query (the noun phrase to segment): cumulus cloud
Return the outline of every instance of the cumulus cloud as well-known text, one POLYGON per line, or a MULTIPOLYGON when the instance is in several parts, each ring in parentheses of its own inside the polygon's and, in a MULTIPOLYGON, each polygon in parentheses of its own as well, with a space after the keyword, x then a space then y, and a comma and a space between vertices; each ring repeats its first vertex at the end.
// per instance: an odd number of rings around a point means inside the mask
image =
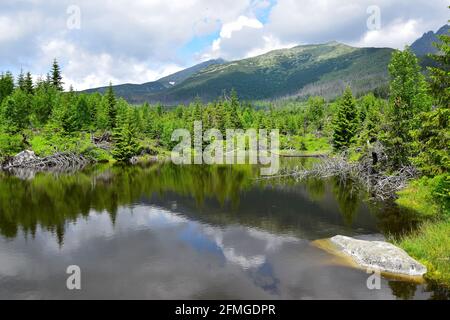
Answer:
POLYGON ((114 56, 110 53, 104 52, 95 53, 78 47, 72 43, 62 40, 52 40, 43 44, 40 48, 42 55, 42 60, 37 64, 44 65, 48 65, 50 61, 47 61, 49 57, 64 57, 64 61, 63 76, 66 88, 72 87, 76 90, 81 90, 96 87, 103 86, 109 82, 114 84, 129 83, 143 83, 151 80, 160 78, 181 70, 181 66, 170 62, 149 68, 148 63, 142 62, 135 58, 124 56, 114 56))
POLYGON ((240 17, 236 20, 232 22, 224 24, 220 33, 221 38, 228 38, 228 39, 232 37, 233 32, 239 31, 245 28, 261 29, 263 28, 263 24, 259 21, 256 19, 249 18, 245 16, 238 16, 240 17))
POLYGON ((1 29, 0 42, 2 49, 0 53, 1 69, 12 68, 17 72, 21 68, 32 71, 36 74, 45 74, 53 58, 57 58, 62 65, 67 83, 73 84, 79 89, 106 84, 110 81, 117 82, 144 82, 151 81, 187 66, 192 63, 193 57, 179 56, 178 52, 195 36, 201 36, 218 30, 221 24, 233 20, 247 10, 253 2, 249 0, 239 0, 221 1, 199 0, 171 1, 159 0, 143 1, 110 0, 98 1, 80 0, 76 2, 81 12, 80 29, 67 29, 67 21, 70 17, 66 9, 74 3, 68 0, 31 0, 19 2, 10 0, 2 0, 0 11, 0 25, 1 29))
POLYGON ((421 36, 420 25, 419 21, 413 20, 409 20, 407 21, 395 21, 390 25, 382 29, 369 31, 364 35, 360 41, 353 43, 357 46, 362 47, 390 47, 399 49, 403 49, 405 45, 409 45, 421 36))
POLYGON ((255 18, 251 18, 244 16, 240 16, 235 20, 224 24, 222 27, 218 38, 213 41, 211 48, 211 50, 204 54, 204 59, 209 58, 216 58, 221 57, 227 59, 231 59, 241 57, 254 47, 259 46, 263 44, 263 30, 264 26, 260 21, 255 18))
MULTIPOLYGON (((256 18, 252 18, 245 16, 240 16, 235 20, 223 25, 218 38, 214 40, 210 49, 203 54, 203 59, 222 57, 229 60, 256 56, 273 50, 295 46, 294 42, 283 42, 278 38, 272 34, 268 33, 263 23, 256 18)), ((261 2, 261 5, 265 6, 268 5, 261 2)))
POLYGON ((231 60, 253 56, 272 50, 307 43, 319 43, 334 40, 360 46, 386 46, 400 48, 414 40, 427 30, 436 30, 448 20, 447 0, 376 0, 345 0, 190 0, 178 1, 152 0, 104 0, 100 1, 80 0, 3 0, 0 9, 0 70, 18 71, 22 69, 45 75, 53 58, 57 58, 62 65, 67 84, 72 84, 77 89, 106 85, 110 81, 117 83, 131 82, 140 83, 155 80, 160 77, 206 59, 221 57, 231 60), (368 18, 367 8, 374 4, 379 6, 381 14, 381 29, 369 30, 366 22, 368 18), (67 7, 76 4, 81 12, 80 29, 67 29, 68 12, 67 7), (201 40, 191 45, 196 38, 201 40))
MULTIPOLYGON (((338 0, 304 0, 300 1, 294 0, 278 0, 277 4, 272 9, 267 29, 278 36, 283 41, 290 41, 306 43, 315 43, 336 40, 346 42, 354 42, 362 38, 371 31, 367 27, 367 21, 370 15, 367 11, 368 8, 375 5, 380 9, 381 17, 381 29, 385 36, 395 36, 383 30, 391 28, 393 24, 399 25, 398 21, 420 21, 418 28, 422 32, 438 28, 444 24, 448 18, 448 12, 446 8, 449 3, 445 0, 417 0, 413 1, 407 0, 379 0, 375 1, 371 0, 346 1, 338 0)), ((386 44, 392 43, 391 39, 386 38, 386 44)))

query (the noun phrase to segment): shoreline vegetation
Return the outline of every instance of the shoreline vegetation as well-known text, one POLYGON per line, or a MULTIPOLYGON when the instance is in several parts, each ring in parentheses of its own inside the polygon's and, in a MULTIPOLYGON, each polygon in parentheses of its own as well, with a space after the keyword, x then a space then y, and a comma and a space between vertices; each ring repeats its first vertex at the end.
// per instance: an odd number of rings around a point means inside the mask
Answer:
POLYGON ((444 286, 449 289, 450 287, 450 211, 449 188, 450 178, 448 174, 445 176, 439 176, 432 179, 424 177, 411 181, 406 188, 398 192, 397 205, 413 211, 422 217, 424 221, 418 229, 407 235, 399 239, 394 239, 393 242, 429 268, 425 278, 444 286), (439 184, 446 185, 446 195, 436 195, 439 189, 439 184), (445 198, 442 200, 436 200, 440 198, 445 198))
MULTIPOLYGON (((356 98, 349 87, 337 100, 327 101, 322 97, 311 97, 306 101, 292 99, 283 101, 283 107, 270 102, 257 108, 249 102, 241 101, 234 90, 213 102, 205 103, 198 98, 188 105, 166 108, 159 104, 130 105, 123 99, 116 97, 111 84, 105 94, 83 94, 72 91, 64 92, 60 68, 55 60, 47 79, 41 79, 33 83, 30 73, 18 75, 17 82, 8 71, 0 75, 0 161, 6 169, 20 151, 33 150, 35 158, 27 162, 38 168, 68 166, 82 158, 98 162, 134 163, 138 158, 151 159, 169 157, 169 151, 178 143, 170 140, 174 129, 184 128, 193 132, 195 121, 202 121, 204 130, 216 128, 224 135, 226 129, 280 129, 280 157, 328 157, 334 165, 320 168, 316 176, 355 174, 373 190, 395 196, 397 205, 413 210, 425 221, 420 228, 401 239, 392 240, 431 270, 427 278, 450 288, 450 222, 449 134, 450 102, 450 35, 443 35, 439 47, 441 54, 431 56, 435 63, 424 76, 416 56, 408 49, 393 52, 389 70, 390 77, 389 98, 378 96, 373 92, 356 98)), ((299 177, 308 173, 298 171, 290 174, 299 177)))

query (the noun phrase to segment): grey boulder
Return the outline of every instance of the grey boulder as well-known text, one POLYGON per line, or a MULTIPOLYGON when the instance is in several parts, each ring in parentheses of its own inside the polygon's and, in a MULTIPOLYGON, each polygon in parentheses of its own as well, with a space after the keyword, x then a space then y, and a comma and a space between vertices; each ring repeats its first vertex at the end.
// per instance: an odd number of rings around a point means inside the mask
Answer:
POLYGON ((26 150, 19 153, 10 159, 9 163, 6 166, 6 168, 13 167, 19 167, 25 165, 30 162, 38 159, 40 158, 36 156, 34 152, 29 150, 26 150))
POLYGON ((343 253, 349 256, 360 266, 369 269, 378 270, 382 272, 408 276, 423 276, 427 271, 426 267, 412 258, 403 250, 390 243, 382 241, 372 241, 360 240, 349 237, 337 235, 329 240, 343 253))

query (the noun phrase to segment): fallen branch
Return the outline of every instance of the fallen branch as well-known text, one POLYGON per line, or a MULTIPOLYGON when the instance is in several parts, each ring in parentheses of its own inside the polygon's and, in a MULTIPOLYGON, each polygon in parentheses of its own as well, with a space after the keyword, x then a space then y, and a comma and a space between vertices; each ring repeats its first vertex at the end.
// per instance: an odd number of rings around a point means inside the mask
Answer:
POLYGON ((7 170, 12 169, 23 168, 39 170, 57 169, 62 171, 66 170, 81 169, 90 164, 94 162, 92 158, 86 156, 81 154, 70 153, 57 153, 53 155, 46 157, 42 158, 35 156, 31 151, 26 151, 14 157, 2 168, 7 170))
POLYGON ((311 169, 298 168, 283 171, 280 175, 274 176, 268 176, 261 179, 269 179, 290 177, 299 181, 311 178, 324 178, 337 177, 341 180, 346 180, 350 179, 355 181, 369 192, 372 197, 383 200, 395 198, 396 192, 406 187, 408 182, 419 175, 417 171, 413 166, 405 166, 393 173, 389 174, 385 172, 376 172, 369 161, 349 162, 346 159, 344 154, 333 158, 329 158, 325 159, 319 163, 314 164, 311 169))

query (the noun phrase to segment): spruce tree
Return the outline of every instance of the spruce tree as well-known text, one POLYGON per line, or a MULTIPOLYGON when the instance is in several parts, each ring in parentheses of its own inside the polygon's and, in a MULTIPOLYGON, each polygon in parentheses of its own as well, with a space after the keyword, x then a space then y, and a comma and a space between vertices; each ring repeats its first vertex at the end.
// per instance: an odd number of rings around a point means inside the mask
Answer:
POLYGON ((23 91, 25 91, 25 77, 22 70, 21 70, 18 76, 17 81, 17 87, 21 89, 23 91))
POLYGON ((358 102, 359 111, 360 123, 364 123, 368 114, 372 108, 376 107, 377 103, 377 99, 373 93, 369 93, 360 99, 359 104, 358 102))
POLYGON ((29 123, 29 118, 31 109, 31 105, 29 96, 19 89, 17 89, 10 96, 6 97, 2 103, 0 110, 0 118, 4 121, 2 121, 6 128, 7 132, 14 134, 19 132, 28 127, 29 123))
POLYGON ((105 96, 100 99, 100 100, 96 107, 96 117, 95 124, 96 122, 96 127, 101 130, 108 130, 110 121, 109 120, 109 105, 107 100, 105 96))
POLYGON ((241 128, 241 123, 239 115, 240 104, 237 92, 233 89, 232 88, 229 101, 225 101, 225 123, 226 129, 234 129, 241 128))
POLYGON ((60 68, 56 59, 54 59, 52 67, 52 69, 50 77, 50 81, 51 85, 59 91, 63 91, 63 85, 61 72, 60 68))
POLYGON ((413 161, 425 174, 432 175, 441 174, 450 171, 450 158, 449 154, 450 138, 449 130, 450 118, 450 34, 440 36, 441 43, 434 44, 439 50, 439 54, 429 55, 435 62, 437 66, 429 68, 430 76, 430 87, 432 96, 436 106, 432 111, 423 114, 419 117, 421 126, 412 133, 418 152, 413 161))
POLYGON ((439 50, 439 54, 429 55, 431 59, 435 60, 436 66, 434 67, 430 67, 428 68, 430 75, 430 86, 431 92, 436 103, 440 106, 450 108, 450 32, 446 34, 439 36, 441 43, 435 43, 435 45, 439 50))
POLYGON ((308 100, 306 113, 306 117, 309 121, 308 122, 312 124, 317 130, 321 131, 323 127, 324 117, 325 106, 325 102, 324 98, 320 97, 310 97, 308 100))
POLYGON ((43 84, 45 87, 49 87, 53 86, 53 84, 52 77, 50 73, 47 73, 45 81, 44 80, 43 84))
POLYGON ((4 75, 3 72, 0 76, 0 104, 7 96, 11 95, 14 89, 14 79, 11 73, 7 71, 4 75))
POLYGON ((449 150, 450 142, 450 108, 441 106, 432 111, 425 113, 420 116, 422 126, 418 129, 411 132, 414 139, 418 152, 416 156, 412 159, 413 163, 417 165, 422 172, 428 175, 437 175, 450 172, 450 154, 449 150))
POLYGON ((221 133, 225 136, 226 132, 225 110, 223 101, 219 100, 221 101, 216 102, 215 105, 213 117, 213 127, 221 131, 221 133))
POLYGON ((380 130, 381 117, 381 113, 378 104, 376 104, 367 109, 365 116, 364 124, 361 136, 362 143, 373 143, 377 141, 380 130))
POLYGON ((117 126, 113 132, 114 147, 112 151, 113 156, 118 162, 127 163, 134 156, 139 152, 139 147, 136 136, 136 129, 132 121, 132 111, 128 109, 118 116, 117 126))
POLYGON ((201 99, 198 97, 196 97, 193 104, 194 105, 193 110, 193 121, 198 121, 202 120, 203 116, 203 107, 201 99))
POLYGON ((115 94, 112 85, 111 81, 110 83, 106 93, 107 105, 108 111, 107 109, 108 117, 108 125, 109 129, 114 129, 116 126, 117 108, 115 94))
POLYGON ((390 103, 387 115, 387 128, 386 133, 382 139, 387 148, 391 164, 395 170, 410 163, 410 158, 418 151, 414 149, 413 138, 411 134, 412 130, 418 129, 421 125, 418 115, 423 112, 430 110, 431 104, 431 100, 427 93, 427 86, 424 76, 422 75, 420 66, 416 57, 407 47, 404 51, 397 51, 393 53, 389 69, 391 79, 390 86, 390 103))
POLYGON ((36 87, 32 90, 34 91, 33 104, 33 112, 34 116, 39 124, 42 125, 46 124, 52 114, 53 110, 57 107, 61 105, 65 101, 56 89, 52 86, 41 80, 38 80, 36 87))
POLYGON ((80 95, 76 103, 75 113, 76 121, 76 127, 79 131, 81 129, 86 130, 90 127, 91 116, 88 104, 84 95, 80 95))
POLYGON ((333 142, 335 149, 342 150, 349 147, 353 141, 356 135, 358 128, 359 123, 359 119, 357 110, 356 106, 356 102, 349 87, 348 86, 344 93, 338 106, 337 113, 334 120, 334 125, 333 142))
POLYGON ((33 94, 34 93, 33 82, 32 77, 30 72, 27 72, 26 77, 25 75, 24 86, 24 91, 29 94, 33 94))

